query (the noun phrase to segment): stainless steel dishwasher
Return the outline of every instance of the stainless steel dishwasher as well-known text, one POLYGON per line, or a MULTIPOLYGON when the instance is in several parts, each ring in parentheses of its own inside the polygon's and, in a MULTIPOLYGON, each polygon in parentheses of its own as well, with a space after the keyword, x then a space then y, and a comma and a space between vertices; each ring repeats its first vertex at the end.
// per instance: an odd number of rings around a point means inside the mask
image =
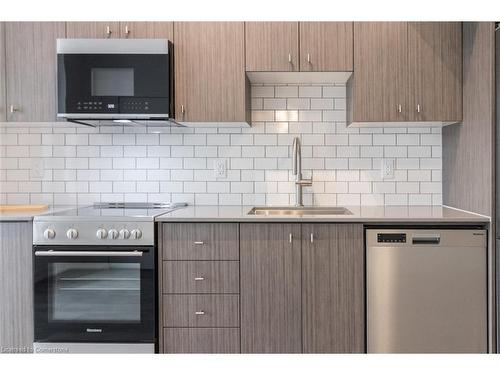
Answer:
POLYGON ((366 229, 367 281, 367 352, 373 353, 487 353, 487 262, 486 247, 487 239, 486 230, 450 229, 366 229))

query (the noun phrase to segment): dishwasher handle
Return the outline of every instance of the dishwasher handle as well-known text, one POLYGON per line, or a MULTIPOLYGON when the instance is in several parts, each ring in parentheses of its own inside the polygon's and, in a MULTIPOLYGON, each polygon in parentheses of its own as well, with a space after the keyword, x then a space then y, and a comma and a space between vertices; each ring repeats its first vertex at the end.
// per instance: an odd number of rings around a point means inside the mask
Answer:
POLYGON ((420 235, 414 236, 412 238, 412 244, 415 245, 436 245, 440 244, 440 235, 438 234, 428 234, 424 235, 420 235))

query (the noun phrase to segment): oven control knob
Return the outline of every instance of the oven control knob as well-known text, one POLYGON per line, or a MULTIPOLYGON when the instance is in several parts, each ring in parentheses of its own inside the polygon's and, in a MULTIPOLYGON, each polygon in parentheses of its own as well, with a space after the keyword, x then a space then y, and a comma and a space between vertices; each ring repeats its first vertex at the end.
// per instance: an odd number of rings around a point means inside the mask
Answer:
POLYGON ((46 229, 43 234, 44 238, 47 239, 52 239, 54 238, 56 234, 54 230, 52 229, 46 229))
POLYGON ((76 229, 70 228, 72 229, 68 229, 68 231, 66 233, 68 239, 76 239, 78 236, 78 231, 76 229))
POLYGON ((108 234, 106 230, 101 228, 102 229, 98 229, 96 233, 96 237, 99 239, 106 239, 108 234))
POLYGON ((131 234, 129 230, 127 229, 121 229, 120 232, 120 237, 123 239, 129 239, 131 234))
POLYGON ((116 229, 110 229, 108 232, 108 234, 109 238, 113 239, 113 240, 118 238, 119 233, 118 232, 116 229))
POLYGON ((142 231, 139 229, 135 229, 131 231, 131 234, 134 239, 140 239, 142 236, 142 231))

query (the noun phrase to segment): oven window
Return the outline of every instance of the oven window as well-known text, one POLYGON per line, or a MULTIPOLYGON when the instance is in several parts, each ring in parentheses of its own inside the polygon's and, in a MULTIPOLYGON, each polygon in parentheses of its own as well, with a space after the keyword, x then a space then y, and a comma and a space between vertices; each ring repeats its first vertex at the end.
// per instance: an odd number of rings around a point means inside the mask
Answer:
POLYGON ((91 96, 134 96, 134 68, 91 68, 91 96))
POLYGON ((52 285, 49 286, 49 321, 80 321, 131 322, 140 321, 140 263, 69 263, 52 263, 49 267, 49 279, 52 285))

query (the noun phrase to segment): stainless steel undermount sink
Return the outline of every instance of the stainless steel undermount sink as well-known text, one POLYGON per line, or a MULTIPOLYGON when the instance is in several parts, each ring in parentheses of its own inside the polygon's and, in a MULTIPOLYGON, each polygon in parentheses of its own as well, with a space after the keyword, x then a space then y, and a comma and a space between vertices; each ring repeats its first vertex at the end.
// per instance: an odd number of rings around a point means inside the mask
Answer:
POLYGON ((247 213, 250 215, 273 216, 293 216, 316 215, 352 215, 351 211, 344 207, 322 207, 312 206, 298 207, 290 206, 276 207, 254 207, 247 213))

